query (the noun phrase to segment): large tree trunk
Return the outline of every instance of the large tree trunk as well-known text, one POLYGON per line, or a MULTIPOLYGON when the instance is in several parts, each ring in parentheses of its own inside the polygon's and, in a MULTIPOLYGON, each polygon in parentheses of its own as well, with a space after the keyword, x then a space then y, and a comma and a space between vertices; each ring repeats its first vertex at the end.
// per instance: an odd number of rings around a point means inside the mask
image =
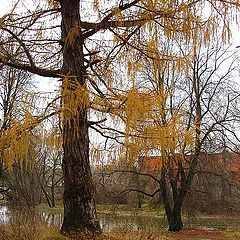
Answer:
POLYGON ((84 62, 83 45, 84 41, 81 34, 79 0, 61 0, 62 28, 63 54, 63 70, 67 76, 63 80, 63 92, 62 101, 64 113, 63 120, 63 152, 64 196, 63 195, 64 208, 64 220, 61 230, 64 234, 71 235, 77 235, 82 236, 82 239, 91 239, 101 234, 101 229, 96 215, 95 202, 95 191, 91 173, 89 158, 89 137, 88 132, 87 105, 84 100, 84 96, 78 96, 80 92, 74 92, 79 86, 84 88, 85 82, 85 75, 84 62), (68 80, 71 84, 65 84, 68 80))

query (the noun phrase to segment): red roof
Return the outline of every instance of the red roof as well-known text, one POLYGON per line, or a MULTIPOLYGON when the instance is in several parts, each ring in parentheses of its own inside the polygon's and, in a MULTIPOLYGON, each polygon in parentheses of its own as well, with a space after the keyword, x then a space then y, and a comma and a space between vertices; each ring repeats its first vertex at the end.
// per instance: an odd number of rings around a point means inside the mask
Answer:
MULTIPOLYGON (((220 167, 224 168, 226 170, 234 172, 240 172, 240 154, 228 152, 226 150, 225 152, 219 153, 210 154, 204 153, 200 153, 199 158, 199 163, 200 165, 205 164, 211 168, 215 168, 216 170, 220 167)), ((160 170, 162 166, 162 157, 160 156, 146 156, 142 157, 139 157, 139 158, 138 162, 141 169, 154 170, 160 170)), ((190 155, 186 156, 185 155, 185 160, 189 159, 190 155)), ((176 155, 176 158, 183 158, 179 155, 176 155)))

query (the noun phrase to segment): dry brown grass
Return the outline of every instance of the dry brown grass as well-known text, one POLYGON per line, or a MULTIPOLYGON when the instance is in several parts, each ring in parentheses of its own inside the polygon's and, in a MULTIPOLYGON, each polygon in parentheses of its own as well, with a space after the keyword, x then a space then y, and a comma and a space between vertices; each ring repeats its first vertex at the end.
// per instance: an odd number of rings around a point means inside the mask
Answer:
POLYGON ((174 233, 170 232, 164 232, 144 231, 122 230, 116 230, 112 231, 107 234, 106 235, 108 240, 194 240, 198 239, 205 240, 240 240, 240 232, 236 230, 232 230, 222 231, 210 229, 192 228, 194 229, 189 229, 183 230, 179 232, 174 233))
POLYGON ((39 237, 43 234, 45 234, 45 230, 44 226, 40 225, 36 226, 25 225, 17 224, 11 225, 13 224, 9 225, 0 225, 0 239, 3 240, 27 240, 29 239, 33 240, 38 240, 42 239, 39 237))
POLYGON ((105 233, 107 238, 105 239, 110 240, 169 240, 171 239, 167 237, 164 232, 158 232, 142 230, 133 230, 125 229, 123 230, 115 230, 108 232, 110 233, 105 233))
MULTIPOLYGON (((57 229, 51 228, 42 224, 37 225, 32 225, 34 226, 26 225, 4 225, 0 226, 0 240, 70 240, 70 238, 65 237, 60 234, 57 229)), ((94 240, 146 240, 144 239, 153 240, 168 240, 168 238, 161 233, 155 233, 148 231, 136 231, 130 230, 124 229, 126 230, 116 230, 109 232, 105 232, 104 236, 94 240)), ((86 239, 83 237, 75 237, 74 239, 86 239)))
MULTIPOLYGON (((216 230, 199 229, 195 228, 196 229, 189 229, 181 231, 177 233, 172 233, 164 231, 131 230, 127 229, 122 229, 105 232, 103 237, 94 240, 192 240, 198 239, 221 240, 240 240, 240 232, 229 230, 225 232, 216 230)), ((0 240, 70 240, 70 238, 63 236, 59 233, 58 229, 49 227, 42 223, 30 225, 28 224, 23 225, 19 224, 0 225, 0 240)), ((78 240, 81 239, 86 239, 81 237, 82 238, 73 238, 78 240)))
POLYGON ((60 234, 56 228, 51 228, 42 223, 30 225, 31 224, 23 224, 20 223, 16 224, 0 225, 0 240, 66 240, 69 238, 66 238, 61 235, 60 234))

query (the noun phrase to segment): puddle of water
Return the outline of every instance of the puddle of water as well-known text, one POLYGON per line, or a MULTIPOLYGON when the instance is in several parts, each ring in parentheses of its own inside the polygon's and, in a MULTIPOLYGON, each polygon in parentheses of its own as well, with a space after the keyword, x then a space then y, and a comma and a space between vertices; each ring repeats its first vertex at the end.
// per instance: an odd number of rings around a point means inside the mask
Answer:
MULTIPOLYGON (((156 231, 155 230, 167 229, 167 223, 165 219, 161 218, 138 216, 137 215, 131 216, 122 216, 107 214, 100 214, 98 215, 101 227, 105 230, 120 229, 130 229, 137 230, 144 229, 156 231)), ((63 220, 63 214, 59 213, 49 213, 37 211, 22 211, 10 210, 4 205, 0 207, 0 224, 4 224, 12 222, 30 223, 40 221, 46 222, 50 226, 54 226, 60 228, 63 220)), ((240 227, 240 219, 212 218, 198 218, 194 219, 185 219, 185 227, 198 227, 208 229, 221 230, 225 230, 230 227, 235 228, 240 227)))
POLYGON ((10 220, 9 212, 7 207, 5 206, 0 206, 0 222, 1 224, 6 223, 8 223, 10 220))
MULTIPOLYGON (((118 228, 122 229, 125 228, 136 230, 143 229, 148 229, 159 230, 160 227, 167 227, 166 223, 163 219, 147 217, 135 216, 122 216, 103 214, 98 215, 101 227, 105 230, 110 230, 118 228)), ((60 228, 63 221, 63 214, 59 213, 49 213, 38 211, 30 211, 26 210, 24 211, 14 210, 10 210, 5 206, 0 206, 0 224, 4 224, 12 222, 30 223, 40 221, 46 222, 50 226, 55 226, 60 228)))

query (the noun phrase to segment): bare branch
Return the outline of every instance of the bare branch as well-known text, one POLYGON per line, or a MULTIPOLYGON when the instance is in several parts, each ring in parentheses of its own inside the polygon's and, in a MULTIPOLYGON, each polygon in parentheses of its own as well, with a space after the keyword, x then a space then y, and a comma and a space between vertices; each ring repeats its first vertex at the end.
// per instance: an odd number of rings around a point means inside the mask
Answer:
POLYGON ((128 188, 130 189, 126 189, 118 194, 117 197, 118 197, 124 194, 125 195, 131 192, 136 192, 141 193, 150 197, 154 197, 155 195, 161 191, 161 190, 160 188, 156 190, 156 191, 152 193, 148 193, 144 191, 137 189, 132 189, 128 188))
POLYGON ((148 173, 143 173, 138 171, 130 170, 117 170, 113 172, 110 174, 119 173, 130 173, 137 174, 143 176, 147 176, 151 178, 155 181, 159 183, 160 185, 161 183, 161 179, 159 179, 153 176, 152 174, 148 173))

